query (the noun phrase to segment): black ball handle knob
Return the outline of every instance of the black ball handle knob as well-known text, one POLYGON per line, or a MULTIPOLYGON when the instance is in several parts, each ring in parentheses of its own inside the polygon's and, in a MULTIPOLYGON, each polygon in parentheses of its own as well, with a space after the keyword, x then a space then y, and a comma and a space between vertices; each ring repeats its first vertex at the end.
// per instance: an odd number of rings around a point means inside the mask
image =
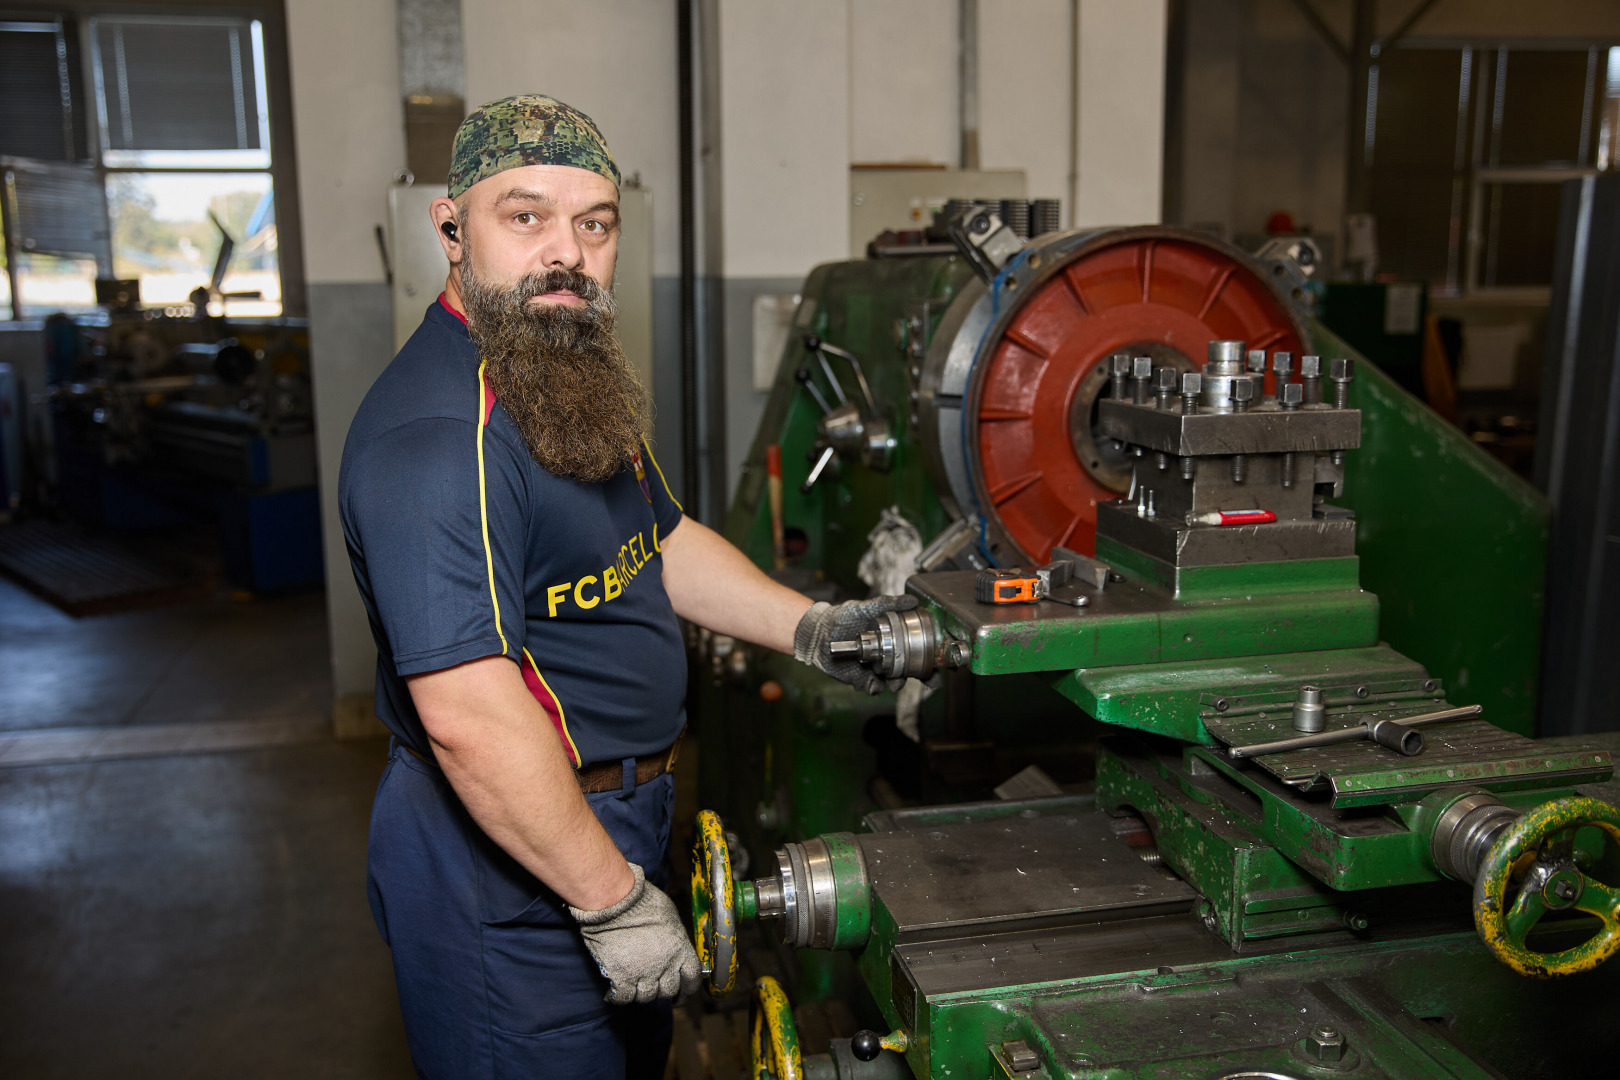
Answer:
POLYGON ((807 350, 816 351, 820 349, 822 343, 817 335, 813 334, 807 334, 804 338, 804 346, 807 350))
POLYGON ((851 1052, 856 1059, 865 1062, 874 1061, 882 1051, 882 1036, 870 1030, 860 1030, 853 1035, 850 1042, 851 1052))

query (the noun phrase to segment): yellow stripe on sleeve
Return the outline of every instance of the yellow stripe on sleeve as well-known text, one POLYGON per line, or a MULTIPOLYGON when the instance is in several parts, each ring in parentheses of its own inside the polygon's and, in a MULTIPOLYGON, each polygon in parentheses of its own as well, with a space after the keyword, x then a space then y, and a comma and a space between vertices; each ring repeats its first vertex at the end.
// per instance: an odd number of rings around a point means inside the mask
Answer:
POLYGON ((492 551, 489 536, 486 490, 484 444, 484 431, 487 425, 485 376, 485 364, 481 361, 478 373, 477 430, 477 452, 479 487, 479 498, 482 534, 490 593, 497 632, 502 643, 502 656, 509 654, 509 646, 504 636, 495 581, 492 551))
POLYGON ((655 457, 650 449, 650 445, 643 439, 643 447, 646 451, 649 459, 658 473, 668 496, 684 515, 684 508, 679 501, 673 494, 655 457))

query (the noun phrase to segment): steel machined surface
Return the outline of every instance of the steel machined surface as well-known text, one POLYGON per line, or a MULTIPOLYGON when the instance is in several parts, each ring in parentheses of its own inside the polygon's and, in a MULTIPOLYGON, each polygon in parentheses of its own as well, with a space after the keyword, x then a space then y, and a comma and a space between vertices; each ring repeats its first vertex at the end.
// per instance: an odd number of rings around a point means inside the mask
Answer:
POLYGON ((1485 854, 1504 830, 1520 815, 1519 811, 1502 803, 1497 797, 1485 791, 1462 788, 1436 820, 1431 836, 1431 857, 1442 874, 1471 884, 1476 877, 1485 854))
POLYGON ((1012 818, 860 836, 875 901, 888 913, 902 942, 954 936, 994 927, 999 931, 1187 911, 1196 895, 1184 882, 1146 862, 1115 832, 1107 815, 1097 812, 1012 818))

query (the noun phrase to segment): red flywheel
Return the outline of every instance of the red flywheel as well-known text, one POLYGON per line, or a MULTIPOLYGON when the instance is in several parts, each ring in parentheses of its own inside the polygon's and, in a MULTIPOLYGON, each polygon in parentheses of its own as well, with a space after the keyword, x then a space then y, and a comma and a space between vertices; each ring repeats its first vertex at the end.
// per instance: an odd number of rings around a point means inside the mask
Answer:
POLYGON ((1056 544, 1092 554, 1098 502, 1114 499, 1129 483, 1130 462, 1110 441, 1092 436, 1096 400, 1108 392, 1108 357, 1122 352, 1193 371, 1202 364, 1210 341, 1240 339, 1253 348, 1302 352, 1305 332, 1292 309, 1262 276, 1264 270, 1237 250, 1211 238, 1169 229, 1145 228, 1103 232, 1067 251, 1034 252, 1029 260, 1050 259, 1019 295, 1004 291, 1001 304, 1016 303, 980 354, 969 382, 965 437, 972 450, 975 495, 991 529, 1017 546, 1016 556, 998 552, 999 562, 1047 561, 1056 544))

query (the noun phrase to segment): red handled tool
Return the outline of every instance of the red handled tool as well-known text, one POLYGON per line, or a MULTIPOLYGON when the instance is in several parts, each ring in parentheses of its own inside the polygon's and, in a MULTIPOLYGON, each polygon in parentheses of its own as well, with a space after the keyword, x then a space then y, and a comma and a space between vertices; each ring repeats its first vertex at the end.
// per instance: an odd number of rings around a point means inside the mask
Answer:
POLYGON ((1275 512, 1262 509, 1239 509, 1187 513, 1186 518, 1187 525, 1212 525, 1216 526, 1249 525, 1276 522, 1275 512))

